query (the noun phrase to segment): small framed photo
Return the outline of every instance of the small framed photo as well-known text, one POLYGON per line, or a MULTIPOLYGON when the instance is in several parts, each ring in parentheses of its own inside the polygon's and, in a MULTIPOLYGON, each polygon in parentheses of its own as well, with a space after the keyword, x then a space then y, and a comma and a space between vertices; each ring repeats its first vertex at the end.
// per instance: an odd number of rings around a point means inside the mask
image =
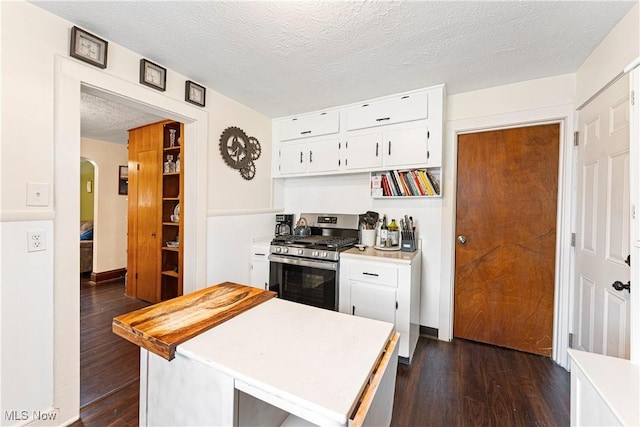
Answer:
POLYGON ((119 173, 118 190, 118 194, 121 195, 127 195, 128 193, 128 166, 119 166, 119 173))
POLYGON ((206 88, 195 83, 191 81, 186 81, 185 86, 185 101, 195 104, 204 108, 205 104, 206 88))
POLYGON ((161 91, 166 91, 166 69, 145 59, 141 59, 140 64, 140 83, 161 91))
POLYGON ((81 60, 103 69, 107 67, 107 58, 108 42, 75 26, 71 30, 70 56, 81 60))

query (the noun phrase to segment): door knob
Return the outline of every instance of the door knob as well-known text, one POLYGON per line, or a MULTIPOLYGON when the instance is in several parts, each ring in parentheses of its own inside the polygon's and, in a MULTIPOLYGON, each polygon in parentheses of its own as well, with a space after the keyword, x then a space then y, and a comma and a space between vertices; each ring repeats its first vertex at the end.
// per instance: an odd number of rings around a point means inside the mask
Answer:
POLYGON ((613 288, 618 291, 628 290, 630 293, 630 281, 625 284, 619 281, 617 281, 612 284, 612 286, 613 288))
POLYGON ((460 234, 457 238, 457 240, 460 244, 464 245, 465 244, 467 240, 465 236, 461 235, 460 234))

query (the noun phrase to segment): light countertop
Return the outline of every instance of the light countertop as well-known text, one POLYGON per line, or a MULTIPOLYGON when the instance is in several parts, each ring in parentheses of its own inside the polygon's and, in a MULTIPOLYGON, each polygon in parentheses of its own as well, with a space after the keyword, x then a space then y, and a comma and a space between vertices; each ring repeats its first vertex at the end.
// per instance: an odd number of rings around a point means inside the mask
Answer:
POLYGON ((610 408, 623 425, 634 426, 640 425, 640 376, 639 367, 628 360, 570 349, 568 351, 573 363, 577 365, 598 392, 608 403, 610 408))
POLYGON ((393 251, 386 251, 375 249, 371 247, 367 247, 362 251, 356 247, 355 247, 341 253, 339 257, 344 258, 356 259, 372 261, 392 262, 406 264, 411 264, 415 258, 420 256, 421 252, 419 249, 413 252, 404 252, 399 250, 393 251))
POLYGON ((267 395, 276 406, 285 408, 295 415, 318 416, 313 421, 322 425, 337 424, 346 425, 357 400, 369 378, 377 360, 394 330, 393 324, 316 308, 279 299, 272 299, 258 305, 179 346, 176 351, 184 356, 197 360, 236 378, 236 388, 254 395, 267 395))

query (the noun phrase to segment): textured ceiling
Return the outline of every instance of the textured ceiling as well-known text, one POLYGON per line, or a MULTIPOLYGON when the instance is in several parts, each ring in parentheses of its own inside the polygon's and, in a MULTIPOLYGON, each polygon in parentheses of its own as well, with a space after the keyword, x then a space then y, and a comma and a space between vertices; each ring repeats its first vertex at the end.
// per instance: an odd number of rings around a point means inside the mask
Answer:
POLYGON ((277 1, 32 1, 37 5, 99 36, 135 51, 147 58, 271 117, 277 117, 350 103, 374 97, 445 83, 449 94, 453 94, 531 79, 575 72, 586 58, 636 2, 632 1, 414 1, 410 2, 312 1, 287 2, 277 1))

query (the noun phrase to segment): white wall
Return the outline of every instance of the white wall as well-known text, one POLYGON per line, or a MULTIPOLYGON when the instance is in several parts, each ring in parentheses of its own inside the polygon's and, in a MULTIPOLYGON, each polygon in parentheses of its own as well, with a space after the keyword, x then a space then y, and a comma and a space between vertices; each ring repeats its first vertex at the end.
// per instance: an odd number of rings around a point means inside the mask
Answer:
POLYGON ((119 166, 128 166, 128 152, 126 144, 112 143, 83 137, 81 141, 81 155, 95 163, 95 180, 93 188, 95 197, 94 224, 94 241, 93 272, 97 273, 126 268, 127 264, 127 195, 118 195, 118 182, 119 166))
MULTIPOLYGON (((2 246, 0 324, 2 328, 0 359, 1 386, 0 415, 12 410, 32 412, 57 407, 58 417, 54 424, 66 423, 77 418, 79 410, 79 296, 78 253, 80 125, 79 101, 81 81, 121 96, 122 102, 137 102, 154 113, 188 122, 185 128, 185 142, 189 144, 183 161, 189 186, 185 191, 185 205, 193 207, 185 215, 185 231, 191 234, 193 241, 185 244, 187 288, 192 290, 205 285, 207 251, 224 242, 212 241, 213 247, 207 248, 207 212, 222 209, 260 210, 270 208, 271 181, 268 173, 271 127, 270 119, 207 88, 207 107, 201 109, 184 101, 184 82, 188 78, 167 70, 167 91, 162 93, 140 85, 138 81, 140 56, 113 43, 109 44, 109 66, 102 70, 69 57, 69 32, 73 24, 58 18, 27 2, 0 2, 2 87, 2 132, 0 158, 2 181, 0 185, 2 246), (238 126, 260 140, 264 157, 258 160, 258 174, 253 181, 244 181, 237 172, 224 175, 216 141, 227 126, 238 126), (26 182, 49 183, 51 197, 47 207, 26 207, 26 182), (35 255, 26 252, 26 230, 35 227, 47 230, 49 250, 35 255), (19 336, 10 328, 24 324, 19 336)), ((2 424, 14 424, 3 418, 2 424)))
POLYGON ((617 75, 628 65, 639 56, 640 46, 640 5, 636 4, 582 64, 576 74, 576 107, 580 106, 617 75))

